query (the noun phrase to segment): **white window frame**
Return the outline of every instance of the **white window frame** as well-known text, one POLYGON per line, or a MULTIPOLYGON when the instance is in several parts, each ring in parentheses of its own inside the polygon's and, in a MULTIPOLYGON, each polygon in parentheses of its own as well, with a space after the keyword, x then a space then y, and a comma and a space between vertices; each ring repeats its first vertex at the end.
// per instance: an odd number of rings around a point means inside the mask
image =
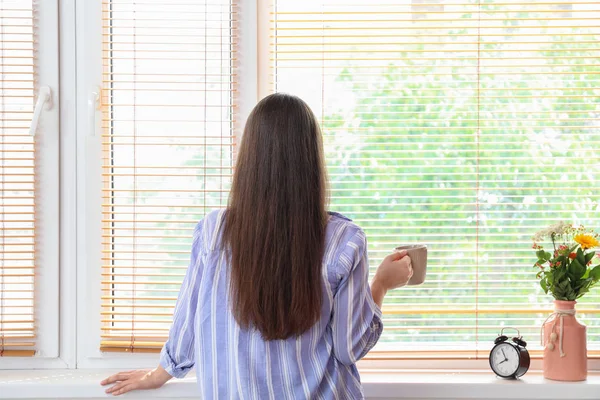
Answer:
POLYGON ((36 247, 35 305, 34 312, 36 324, 36 354, 32 357, 0 357, 0 369, 31 368, 63 368, 67 366, 66 362, 59 357, 59 299, 59 139, 59 111, 60 107, 59 84, 59 45, 58 0, 34 1, 36 8, 35 14, 37 43, 36 88, 47 86, 51 88, 51 109, 42 111, 36 133, 36 247))
POLYGON ((93 360, 103 357, 99 350, 100 346, 101 284, 101 203, 102 197, 101 188, 101 140, 98 136, 98 114, 92 93, 96 93, 102 81, 102 1, 78 1, 76 9, 76 69, 77 73, 76 84, 76 110, 77 117, 76 138, 76 167, 77 171, 76 186, 77 237, 76 241, 77 253, 77 306, 76 314, 77 336, 77 367, 95 367, 93 360))

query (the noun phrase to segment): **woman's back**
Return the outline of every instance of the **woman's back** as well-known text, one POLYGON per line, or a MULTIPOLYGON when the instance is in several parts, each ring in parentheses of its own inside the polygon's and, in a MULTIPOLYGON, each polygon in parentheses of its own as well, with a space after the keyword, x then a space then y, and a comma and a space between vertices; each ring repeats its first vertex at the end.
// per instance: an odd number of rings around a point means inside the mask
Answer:
POLYGON ((196 227, 190 265, 181 288, 169 337, 161 353, 160 367, 150 371, 136 371, 117 374, 104 380, 102 384, 118 383, 107 391, 118 395, 135 389, 160 387, 172 377, 181 377, 195 366, 197 370, 198 384, 203 399, 363 399, 359 375, 355 363, 375 345, 383 330, 380 307, 387 291, 405 284, 413 273, 406 253, 387 256, 377 271, 370 288, 365 236, 361 229, 343 216, 326 213, 327 183, 321 132, 316 118, 306 103, 296 97, 283 94, 273 94, 261 100, 249 115, 238 151, 227 210, 208 214, 196 227))
POLYGON ((368 267, 365 236, 361 229, 349 220, 337 214, 331 214, 326 228, 325 251, 322 264, 323 300, 320 320, 304 334, 284 340, 264 341, 256 329, 242 329, 234 318, 231 303, 229 256, 222 245, 220 235, 225 211, 210 213, 196 228, 190 266, 180 294, 169 339, 161 355, 161 365, 174 377, 182 376, 195 364, 202 399, 361 399, 363 395, 355 363, 375 345, 382 331, 381 312, 372 299, 368 284, 368 267))

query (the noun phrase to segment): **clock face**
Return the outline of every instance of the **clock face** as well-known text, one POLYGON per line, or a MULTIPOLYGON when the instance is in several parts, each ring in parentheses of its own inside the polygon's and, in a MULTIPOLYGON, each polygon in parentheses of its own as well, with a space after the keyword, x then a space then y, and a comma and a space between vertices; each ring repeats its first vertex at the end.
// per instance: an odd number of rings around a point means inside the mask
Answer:
POLYGON ((508 343, 501 343, 495 347, 490 355, 490 365, 496 374, 502 377, 510 377, 518 370, 520 362, 520 357, 517 349, 508 343))

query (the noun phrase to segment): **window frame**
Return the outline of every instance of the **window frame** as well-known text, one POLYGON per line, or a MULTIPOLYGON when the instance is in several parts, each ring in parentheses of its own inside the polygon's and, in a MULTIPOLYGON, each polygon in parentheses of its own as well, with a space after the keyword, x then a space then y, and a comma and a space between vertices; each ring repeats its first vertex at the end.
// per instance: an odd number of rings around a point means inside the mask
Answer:
POLYGON ((37 130, 35 165, 36 171, 36 220, 35 233, 36 255, 35 268, 36 272, 34 284, 35 292, 34 308, 36 341, 36 354, 31 357, 0 357, 0 370, 19 368, 63 368, 68 365, 59 357, 60 346, 59 325, 59 254, 59 231, 60 227, 59 214, 59 142, 60 138, 59 123, 60 102, 59 73, 59 49, 58 0, 49 0, 41 2, 35 2, 34 19, 35 25, 34 30, 37 41, 36 51, 38 62, 35 67, 37 88, 48 85, 52 90, 51 99, 52 108, 42 112, 37 130), (43 274, 40 268, 43 264, 43 274))
POLYGON ((101 221, 101 199, 100 160, 101 142, 90 130, 99 126, 91 126, 90 118, 97 119, 96 106, 90 96, 96 90, 92 85, 100 86, 102 67, 101 51, 102 33, 101 21, 102 3, 98 1, 77 3, 76 12, 76 37, 81 40, 76 40, 76 90, 77 94, 76 163, 77 174, 75 187, 76 195, 77 254, 76 258, 77 272, 77 304, 76 315, 77 337, 77 367, 92 367, 86 363, 87 359, 99 358, 100 332, 99 324, 101 287, 100 283, 101 221), (87 183, 92 176, 97 176, 97 186, 87 183), (98 151, 95 163, 93 150, 98 151))

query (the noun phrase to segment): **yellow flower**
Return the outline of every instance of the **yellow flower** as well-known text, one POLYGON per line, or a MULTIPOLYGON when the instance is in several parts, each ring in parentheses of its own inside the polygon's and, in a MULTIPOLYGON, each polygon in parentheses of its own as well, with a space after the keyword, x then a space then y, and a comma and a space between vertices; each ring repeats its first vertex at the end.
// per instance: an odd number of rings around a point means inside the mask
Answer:
POLYGON ((574 236, 574 240, 581 245, 582 249, 584 249, 584 250, 596 247, 599 245, 599 241, 594 237, 589 235, 581 234, 574 236))

